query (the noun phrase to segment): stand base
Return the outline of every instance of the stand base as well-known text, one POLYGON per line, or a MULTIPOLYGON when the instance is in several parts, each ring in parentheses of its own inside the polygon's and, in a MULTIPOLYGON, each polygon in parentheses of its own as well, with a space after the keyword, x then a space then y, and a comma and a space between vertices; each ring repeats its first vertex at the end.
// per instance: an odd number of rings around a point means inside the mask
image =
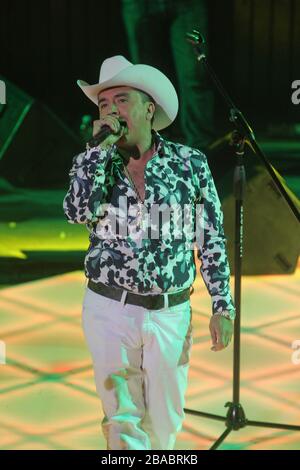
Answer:
POLYGON ((300 431, 300 426, 277 423, 264 422, 247 420, 245 413, 241 404, 236 404, 232 402, 227 402, 224 406, 229 408, 226 417, 209 413, 187 409, 184 409, 185 412, 190 414, 195 415, 206 418, 224 422, 227 428, 212 446, 209 450, 216 450, 226 438, 230 433, 232 431, 237 431, 247 426, 262 427, 277 429, 281 429, 295 431, 300 431))

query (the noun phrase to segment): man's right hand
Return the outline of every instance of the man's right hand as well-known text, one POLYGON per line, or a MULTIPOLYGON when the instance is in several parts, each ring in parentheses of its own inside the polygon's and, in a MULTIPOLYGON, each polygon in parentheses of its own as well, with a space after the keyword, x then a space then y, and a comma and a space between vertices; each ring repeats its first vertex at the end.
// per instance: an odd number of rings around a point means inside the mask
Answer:
POLYGON ((108 136, 100 145, 104 149, 109 147, 115 143, 127 132, 127 128, 123 126, 122 127, 117 117, 112 116, 107 116, 101 119, 93 121, 93 137, 101 130, 103 126, 109 126, 113 133, 108 136))

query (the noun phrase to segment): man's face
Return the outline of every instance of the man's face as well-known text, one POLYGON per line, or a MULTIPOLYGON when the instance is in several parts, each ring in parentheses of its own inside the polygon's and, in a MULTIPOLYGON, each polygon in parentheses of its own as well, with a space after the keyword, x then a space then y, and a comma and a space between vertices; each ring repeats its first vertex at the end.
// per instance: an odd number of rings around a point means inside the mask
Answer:
POLYGON ((116 143, 120 147, 129 147, 140 143, 147 133, 151 133, 151 126, 149 116, 149 102, 144 102, 140 93, 136 90, 130 87, 125 86, 121 86, 104 90, 99 93, 98 98, 99 115, 101 119, 108 115, 116 116, 121 121, 126 121, 128 132, 116 143))

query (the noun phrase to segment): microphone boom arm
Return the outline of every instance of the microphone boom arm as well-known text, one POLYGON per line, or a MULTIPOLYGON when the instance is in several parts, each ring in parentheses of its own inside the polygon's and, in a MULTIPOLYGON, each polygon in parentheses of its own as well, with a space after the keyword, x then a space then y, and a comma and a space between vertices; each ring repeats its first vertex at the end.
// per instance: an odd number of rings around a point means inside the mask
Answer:
POLYGON ((245 136, 249 141, 254 151, 262 160, 268 172, 275 183, 279 191, 286 201, 289 207, 298 221, 300 221, 300 214, 295 204, 281 182, 276 173, 263 152, 256 139, 253 131, 243 114, 235 105, 216 75, 205 54, 202 50, 202 45, 206 42, 202 34, 198 31, 194 29, 191 33, 186 33, 186 40, 192 44, 195 53, 198 61, 203 63, 206 70, 210 76, 223 99, 229 109, 229 119, 233 124, 239 133, 245 136))

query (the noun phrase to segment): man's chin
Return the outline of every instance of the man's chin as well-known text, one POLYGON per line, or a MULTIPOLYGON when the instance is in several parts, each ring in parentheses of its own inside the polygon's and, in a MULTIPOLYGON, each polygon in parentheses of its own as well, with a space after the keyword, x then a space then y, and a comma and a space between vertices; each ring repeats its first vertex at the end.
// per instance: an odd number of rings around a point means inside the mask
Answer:
POLYGON ((124 140, 124 135, 116 144, 117 147, 122 156, 126 159, 130 157, 132 157, 135 159, 140 157, 139 151, 137 145, 129 142, 125 139, 124 140))

